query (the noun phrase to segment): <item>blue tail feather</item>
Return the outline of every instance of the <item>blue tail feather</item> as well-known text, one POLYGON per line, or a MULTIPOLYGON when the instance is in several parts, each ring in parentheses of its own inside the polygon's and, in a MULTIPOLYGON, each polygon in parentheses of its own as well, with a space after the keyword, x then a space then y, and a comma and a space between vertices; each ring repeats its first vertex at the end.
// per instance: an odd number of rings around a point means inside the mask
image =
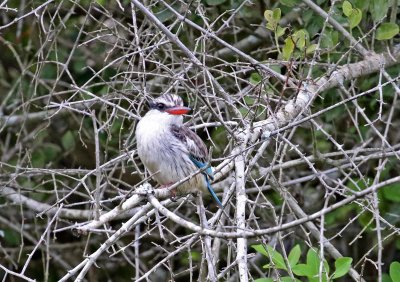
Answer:
MULTIPOLYGON (((221 202, 211 186, 209 179, 209 177, 212 181, 214 179, 213 174, 212 168, 210 167, 208 167, 208 168, 204 170, 203 174, 205 177, 205 178, 207 185, 208 190, 217 203, 220 208, 224 207, 223 206, 221 202)), ((207 166, 209 164, 203 163, 197 160, 192 156, 190 156, 191 161, 199 168, 201 169, 207 166)))
POLYGON ((213 189, 210 184, 209 180, 207 176, 204 177, 206 177, 206 181, 208 190, 214 199, 217 203, 220 208, 223 208, 223 206, 217 195, 215 193, 213 189))

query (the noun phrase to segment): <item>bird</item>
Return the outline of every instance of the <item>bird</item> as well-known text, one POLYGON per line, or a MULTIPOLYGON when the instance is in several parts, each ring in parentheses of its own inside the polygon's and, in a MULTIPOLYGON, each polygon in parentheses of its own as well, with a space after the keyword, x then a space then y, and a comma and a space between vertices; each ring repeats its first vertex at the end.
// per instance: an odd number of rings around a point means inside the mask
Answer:
POLYGON ((148 171, 152 174, 152 178, 163 188, 168 187, 197 171, 203 169, 201 173, 199 173, 176 187, 176 191, 172 191, 172 196, 184 194, 195 193, 199 191, 208 191, 215 200, 218 206, 222 208, 222 204, 218 197, 211 186, 210 181, 213 180, 213 169, 207 164, 208 151, 206 146, 200 137, 188 127, 183 124, 183 116, 191 111, 191 108, 185 106, 181 97, 175 94, 166 93, 149 101, 149 109, 145 115, 141 118, 137 125, 135 134, 137 143, 137 152, 140 159, 148 171))

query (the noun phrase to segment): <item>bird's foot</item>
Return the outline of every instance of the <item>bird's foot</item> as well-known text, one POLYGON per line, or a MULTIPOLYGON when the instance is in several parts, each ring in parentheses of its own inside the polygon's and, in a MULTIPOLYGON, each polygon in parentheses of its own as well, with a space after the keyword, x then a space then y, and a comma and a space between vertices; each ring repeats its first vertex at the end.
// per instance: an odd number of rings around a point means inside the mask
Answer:
POLYGON ((177 200, 176 195, 176 188, 172 189, 170 191, 170 199, 174 202, 178 201, 177 200))
MULTIPOLYGON (((172 189, 168 192, 170 192, 170 199, 174 202, 178 201, 177 200, 176 197, 176 193, 177 191, 175 187, 174 189, 172 189)), ((168 183, 170 184, 162 185, 161 184, 160 189, 164 189, 168 188, 175 183, 168 183)))

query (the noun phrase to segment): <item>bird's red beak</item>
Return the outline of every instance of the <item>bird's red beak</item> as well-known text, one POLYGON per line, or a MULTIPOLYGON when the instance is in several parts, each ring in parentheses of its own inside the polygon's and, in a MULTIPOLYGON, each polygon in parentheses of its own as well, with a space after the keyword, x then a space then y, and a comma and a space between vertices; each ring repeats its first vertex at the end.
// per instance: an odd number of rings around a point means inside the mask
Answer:
POLYGON ((186 114, 191 111, 191 108, 182 106, 176 106, 167 109, 164 111, 172 115, 182 115, 186 114))

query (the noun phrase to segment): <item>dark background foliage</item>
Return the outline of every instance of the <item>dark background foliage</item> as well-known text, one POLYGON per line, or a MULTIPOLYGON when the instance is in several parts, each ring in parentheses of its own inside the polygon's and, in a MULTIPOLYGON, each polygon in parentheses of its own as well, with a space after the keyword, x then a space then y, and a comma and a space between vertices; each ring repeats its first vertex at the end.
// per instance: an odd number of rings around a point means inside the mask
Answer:
MULTIPOLYGON (((304 85, 313 83, 352 63, 361 62, 376 53, 391 52, 394 57, 399 42, 398 29, 399 0, 313 1, 288 0, 274 1, 244 1, 222 0, 182 1, 144 1, 144 7, 177 37, 175 42, 132 2, 128 1, 3 1, 0 8, 0 262, 5 280, 34 279, 38 281, 57 281, 94 252, 144 204, 95 229, 90 235, 77 235, 73 228, 115 208, 143 181, 151 181, 135 153, 134 131, 137 122, 147 109, 146 99, 168 92, 178 94, 194 109, 187 121, 212 150, 211 165, 217 167, 231 156, 238 143, 234 136, 247 125, 273 118, 281 108, 296 99, 304 85), (324 11, 359 43, 357 47, 335 26, 324 17, 312 3, 324 11), (199 68, 177 43, 181 41, 202 64, 199 68), (269 74, 261 64, 287 77, 286 81, 269 74), (61 213, 62 209, 75 212, 73 217, 61 213), (360 51, 359 46, 370 52, 368 57, 360 51), (290 84, 289 79, 297 82, 297 88, 290 84)), ((350 197, 353 193, 398 177, 400 169, 399 98, 399 63, 390 67, 382 66, 380 70, 346 79, 336 87, 318 93, 298 118, 321 112, 314 117, 273 136, 267 147, 251 146, 245 149, 246 228, 253 230, 264 229, 302 218, 293 209, 295 204, 305 213, 312 214, 350 197)), ((245 252, 248 278, 261 281, 283 280, 328 281, 338 272, 337 257, 331 249, 320 251, 325 240, 335 247, 341 256, 351 259, 352 269, 367 281, 389 280, 390 264, 400 259, 399 219, 400 183, 396 180, 377 191, 350 202, 312 221, 321 235, 314 236, 308 224, 266 235, 246 239, 247 250, 239 250, 237 239, 228 238, 212 239, 215 270, 220 281, 245 281, 238 270, 237 253, 245 252), (286 257, 296 246, 300 247, 298 262, 291 265, 286 257), (302 274, 299 265, 313 264, 313 255, 318 265, 302 274), (314 269, 325 278, 309 277, 314 269), (331 270, 318 263, 325 259, 331 270), (280 253, 284 262, 280 268, 280 253)), ((211 249, 206 236, 197 237, 193 231, 172 221, 165 215, 156 212, 142 218, 100 255, 84 277, 90 281, 128 281, 148 278, 152 281, 182 281, 211 279, 206 252, 211 249)), ((227 201, 227 216, 209 228, 233 233, 237 226, 236 209, 239 199, 234 195, 227 199, 239 173, 231 169, 214 183, 217 193, 227 201)), ((205 212, 193 196, 168 203, 168 209, 188 221, 199 224, 199 212, 210 218, 219 210, 209 197, 204 197, 205 212)), ((343 281, 351 279, 346 269, 343 281)))

